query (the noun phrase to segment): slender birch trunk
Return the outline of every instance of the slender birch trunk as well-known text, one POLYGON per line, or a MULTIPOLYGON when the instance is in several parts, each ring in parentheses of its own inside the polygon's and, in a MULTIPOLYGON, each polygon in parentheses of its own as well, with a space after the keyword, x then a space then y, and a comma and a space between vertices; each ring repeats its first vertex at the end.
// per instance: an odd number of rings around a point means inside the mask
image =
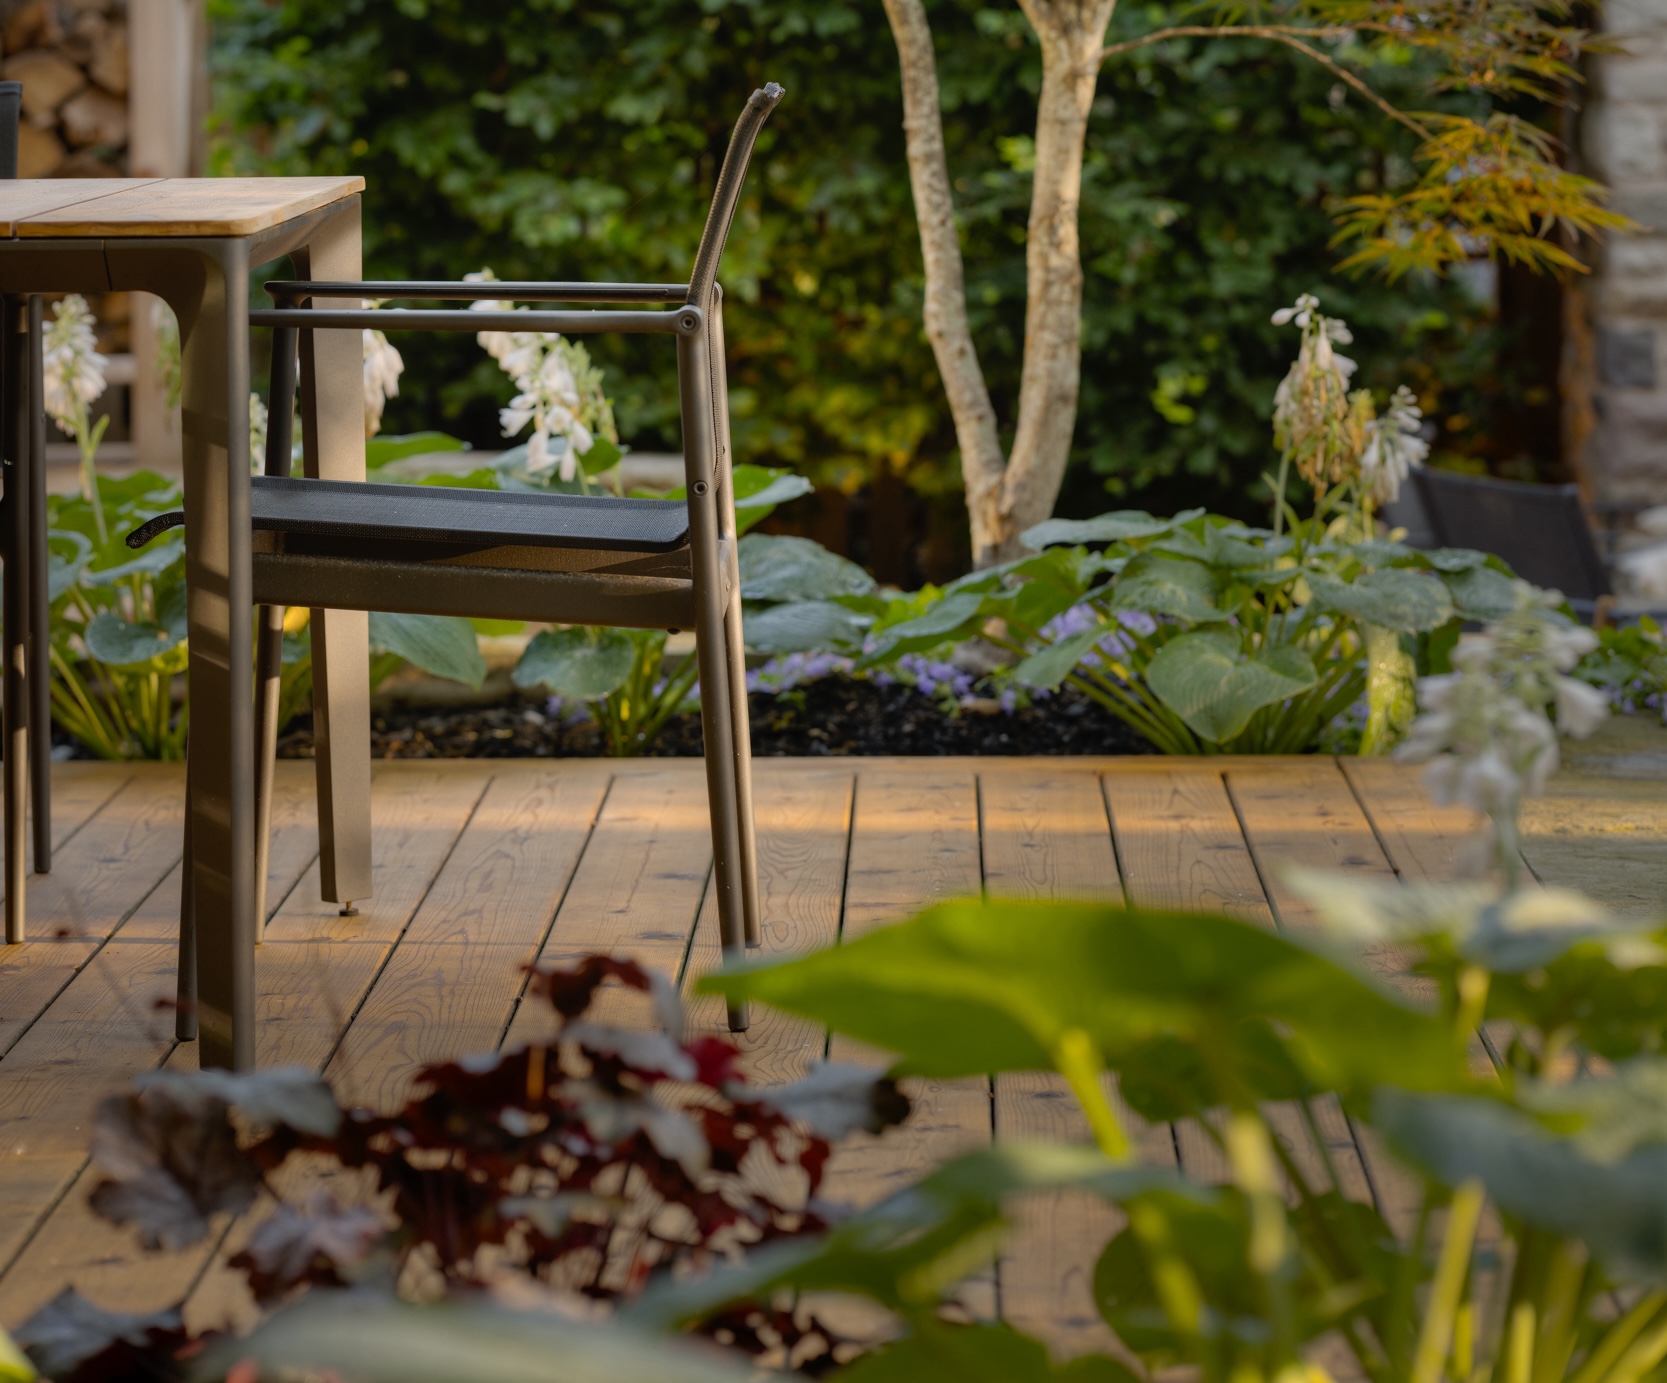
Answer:
POLYGON ((1051 515, 1069 455, 1079 394, 1082 284, 1078 222, 1084 143, 1099 67, 1099 52, 1116 0, 1018 0, 1040 40, 1044 71, 1036 132, 1034 181, 1027 248, 1026 333, 1016 432, 1010 456, 1003 457, 994 413, 967 320, 963 269, 945 149, 932 37, 922 0, 883 0, 898 48, 902 73, 907 151, 926 274, 925 328, 943 378, 960 445, 975 564, 988 566, 1020 552, 1019 533, 1051 515))

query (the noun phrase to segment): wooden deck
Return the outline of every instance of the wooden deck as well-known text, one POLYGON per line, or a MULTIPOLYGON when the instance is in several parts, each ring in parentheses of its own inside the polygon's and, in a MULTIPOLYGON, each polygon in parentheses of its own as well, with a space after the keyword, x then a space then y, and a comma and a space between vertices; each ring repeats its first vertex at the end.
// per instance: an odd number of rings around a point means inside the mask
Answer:
MULTIPOLYGON (((269 925, 258 960, 261 1064, 299 1064, 325 1072, 343 1098, 380 1106, 402 1098, 420 1064, 523 1039, 542 1015, 520 1005, 524 963, 603 949, 629 955, 687 982, 717 962, 703 774, 698 761, 380 763, 375 772, 376 894, 353 919, 318 901, 310 765, 283 764, 278 782, 269 925)), ((1138 903, 1218 909, 1295 932, 1312 925, 1307 909, 1284 888, 1276 865, 1287 859, 1386 879, 1450 877, 1467 823, 1462 813, 1431 809, 1413 771, 1379 761, 1303 760, 771 760, 758 763, 758 812, 768 953, 795 953, 896 920, 934 899, 979 892, 1032 897, 1125 896, 1138 903)), ((155 1005, 173 994, 183 781, 177 767, 67 764, 56 769, 54 873, 30 880, 31 942, 0 950, 0 1322, 11 1327, 69 1282, 109 1309, 154 1309, 191 1292, 191 1314, 205 1323, 249 1309, 219 1262, 247 1229, 233 1224, 213 1246, 171 1256, 146 1255, 87 1211, 89 1114, 98 1099, 144 1069, 195 1064, 195 1045, 174 1042, 171 1014, 155 1005)), ((833 1194, 866 1202, 905 1184, 934 1161, 997 1136, 1086 1138, 1071 1097, 1049 1077, 916 1085, 917 1111, 905 1128, 840 1149, 833 1194)), ((1102 1341, 1087 1287, 1094 1257, 1114 1222, 1108 1207, 1065 1197, 1033 1203, 999 1265, 968 1289, 970 1307, 1042 1334, 1063 1355, 1102 1341)), ((1529 824, 1529 863, 1560 862, 1617 900, 1658 898, 1667 812, 1659 782, 1576 777, 1529 824)), ((825 1033, 802 1021, 764 1012, 743 1040, 759 1080, 789 1080, 825 1055, 825 1033)), ((1396 1174, 1379 1149, 1361 1143, 1339 1108, 1319 1107, 1316 1122, 1352 1195, 1375 1198, 1396 1219, 1396 1174)), ((1213 1143, 1185 1126, 1143 1129, 1142 1153, 1210 1179, 1222 1175, 1213 1143)), ((1279 1128, 1313 1160, 1299 1112, 1279 1128)), ((705 1000, 693 1004, 693 1023, 715 1028, 722 1010, 705 1000)))

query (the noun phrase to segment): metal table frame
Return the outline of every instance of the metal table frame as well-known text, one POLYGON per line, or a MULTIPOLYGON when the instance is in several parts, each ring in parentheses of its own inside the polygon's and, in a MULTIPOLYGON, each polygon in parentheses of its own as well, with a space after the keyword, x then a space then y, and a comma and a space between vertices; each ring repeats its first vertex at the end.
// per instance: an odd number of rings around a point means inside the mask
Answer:
MULTIPOLYGON (((289 256, 301 277, 356 281, 361 274, 361 203, 354 195, 247 236, 19 238, 0 242, 0 295, 144 290, 167 301, 180 321, 190 697, 195 710, 187 777, 187 857, 192 863, 182 891, 182 922, 196 920, 197 952, 181 961, 197 970, 197 1005, 178 1014, 181 1037, 201 1036, 201 1064, 246 1069, 254 1064, 254 1023, 232 1018, 253 1011, 257 911, 249 435, 250 358, 248 308, 251 266, 289 256)), ((313 632, 321 868, 324 897, 343 904, 370 896, 368 617, 361 611, 316 611, 313 632)), ((363 480, 362 347, 357 330, 314 333, 301 362, 302 416, 310 468, 325 479, 363 480)))

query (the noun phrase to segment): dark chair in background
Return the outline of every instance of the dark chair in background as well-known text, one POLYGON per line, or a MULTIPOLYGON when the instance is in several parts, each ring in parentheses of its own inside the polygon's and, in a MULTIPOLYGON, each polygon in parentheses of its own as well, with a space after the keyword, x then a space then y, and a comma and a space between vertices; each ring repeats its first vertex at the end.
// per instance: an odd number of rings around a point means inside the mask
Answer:
POLYGON ((1415 545, 1420 537, 1416 521, 1421 517, 1429 545, 1474 548, 1500 557, 1520 576, 1534 585, 1562 592, 1576 611, 1592 619, 1612 598, 1611 585, 1576 486, 1526 484, 1423 468, 1413 471, 1413 486, 1422 514, 1398 512, 1387 516, 1390 522, 1405 525, 1415 545))

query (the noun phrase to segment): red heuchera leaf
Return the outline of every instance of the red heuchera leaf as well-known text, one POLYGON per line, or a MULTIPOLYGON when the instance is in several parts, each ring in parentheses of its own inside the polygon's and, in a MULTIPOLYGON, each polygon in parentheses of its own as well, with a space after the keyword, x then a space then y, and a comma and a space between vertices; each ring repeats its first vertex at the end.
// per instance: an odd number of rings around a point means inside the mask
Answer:
POLYGON ((134 1095, 103 1099, 95 1112, 92 1159, 105 1176, 92 1191, 91 1204, 96 1213, 116 1224, 133 1224, 145 1248, 176 1250, 200 1241, 208 1232, 210 1218, 218 1212, 240 1213, 252 1203, 260 1179, 256 1167, 239 1147, 226 1100, 188 1084, 155 1085, 134 1095))
POLYGON ((380 1217, 366 1207, 344 1207, 329 1193, 315 1193, 302 1208, 284 1202, 253 1232, 246 1248, 228 1262, 244 1272, 256 1300, 265 1304, 285 1295, 300 1285, 347 1286, 352 1269, 361 1264, 386 1232, 380 1217))

